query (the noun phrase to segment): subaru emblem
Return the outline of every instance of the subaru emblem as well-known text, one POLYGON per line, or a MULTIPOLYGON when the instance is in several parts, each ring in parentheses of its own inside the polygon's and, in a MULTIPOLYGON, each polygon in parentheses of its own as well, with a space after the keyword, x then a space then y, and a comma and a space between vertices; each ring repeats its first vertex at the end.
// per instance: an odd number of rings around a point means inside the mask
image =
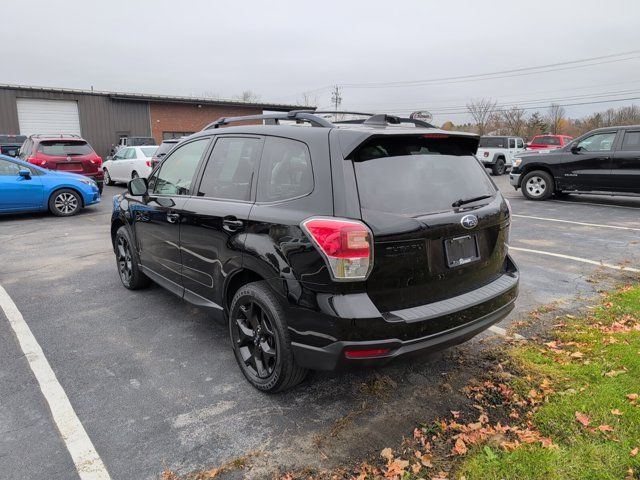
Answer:
POLYGON ((461 220, 460 222, 462 226, 466 229, 471 229, 475 228, 478 224, 478 218, 474 215, 465 215, 461 220))

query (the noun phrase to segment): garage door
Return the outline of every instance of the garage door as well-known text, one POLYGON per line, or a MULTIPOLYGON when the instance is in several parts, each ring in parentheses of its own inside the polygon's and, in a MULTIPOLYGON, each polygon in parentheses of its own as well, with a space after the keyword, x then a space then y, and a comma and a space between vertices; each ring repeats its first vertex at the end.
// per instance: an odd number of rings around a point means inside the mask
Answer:
POLYGON ((17 105, 20 133, 24 135, 39 134, 72 134, 81 135, 77 101, 50 100, 18 98, 17 105))

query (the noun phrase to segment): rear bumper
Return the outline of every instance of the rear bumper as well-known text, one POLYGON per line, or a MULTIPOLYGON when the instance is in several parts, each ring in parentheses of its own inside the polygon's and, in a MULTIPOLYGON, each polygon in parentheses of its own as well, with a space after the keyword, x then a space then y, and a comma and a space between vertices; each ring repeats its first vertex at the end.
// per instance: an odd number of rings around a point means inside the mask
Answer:
MULTIPOLYGON (((509 267, 505 273, 489 284, 471 292, 438 302, 393 312, 382 313, 376 318, 338 318, 322 313, 328 331, 302 331, 290 327, 293 353, 297 361, 302 367, 319 370, 332 370, 356 367, 366 367, 383 365, 397 359, 428 353, 464 342, 506 317, 514 307, 518 292, 519 278, 517 267, 507 258, 509 267), (384 350, 382 354, 360 358, 347 357, 347 351, 384 350), (320 345, 316 338, 324 335, 325 343, 320 345), (311 341, 309 335, 315 337, 311 341)), ((360 309, 364 307, 362 299, 358 299, 360 309)))

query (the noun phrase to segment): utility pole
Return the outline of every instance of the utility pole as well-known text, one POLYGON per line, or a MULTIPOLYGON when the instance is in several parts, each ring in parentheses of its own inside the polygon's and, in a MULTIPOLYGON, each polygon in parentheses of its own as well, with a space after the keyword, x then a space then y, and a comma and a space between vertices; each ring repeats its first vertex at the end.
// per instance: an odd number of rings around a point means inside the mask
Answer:
POLYGON ((337 111, 342 102, 341 88, 340 87, 336 85, 333 90, 332 92, 331 101, 334 106, 334 110, 337 111))

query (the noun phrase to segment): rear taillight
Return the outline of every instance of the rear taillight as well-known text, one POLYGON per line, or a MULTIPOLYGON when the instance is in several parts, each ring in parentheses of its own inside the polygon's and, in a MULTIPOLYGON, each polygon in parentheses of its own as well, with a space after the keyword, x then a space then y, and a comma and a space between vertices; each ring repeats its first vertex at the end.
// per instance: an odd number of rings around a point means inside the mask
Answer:
POLYGON ((373 266, 373 240, 372 233, 364 223, 358 221, 328 217, 313 217, 302 222, 301 226, 323 255, 329 266, 334 279, 340 281, 365 280, 373 266))
POLYGON ((484 157, 488 157, 489 156, 489 152, 487 151, 486 150, 483 154, 484 157))
POLYGON ((96 165, 99 167, 101 166, 103 162, 101 157, 96 157, 90 160, 92 164, 96 165))
POLYGON ((346 350, 344 353, 347 358, 364 358, 375 357, 386 354, 390 352, 390 348, 382 348, 378 349, 356 350, 346 350))
POLYGON ((46 164, 46 160, 35 157, 29 157, 28 159, 27 157, 27 162, 39 166, 43 166, 43 168, 46 164))
POLYGON ((151 160, 147 160, 146 163, 147 167, 151 167, 152 165, 152 164, 151 160))

